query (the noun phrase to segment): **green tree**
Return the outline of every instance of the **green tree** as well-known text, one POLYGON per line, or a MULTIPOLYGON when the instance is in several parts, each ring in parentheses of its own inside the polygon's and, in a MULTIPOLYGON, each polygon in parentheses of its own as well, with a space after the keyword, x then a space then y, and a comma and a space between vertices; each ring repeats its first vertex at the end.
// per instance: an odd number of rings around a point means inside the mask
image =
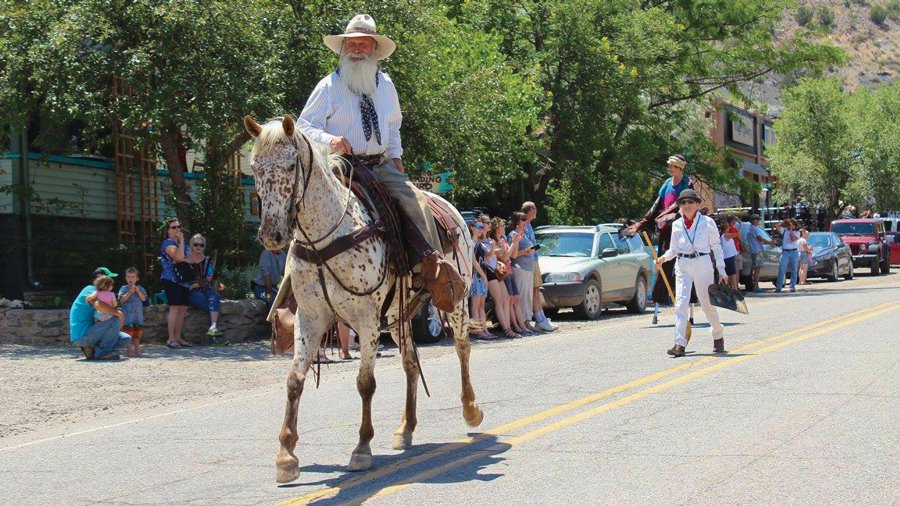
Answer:
POLYGON ((778 179, 777 199, 784 201, 799 193, 809 200, 826 204, 832 217, 837 217, 841 210, 841 204, 860 200, 858 154, 851 137, 851 128, 847 118, 847 97, 837 80, 824 80, 804 79, 784 93, 784 110, 774 125, 779 138, 769 153, 773 173, 778 179))
POLYGON ((878 210, 884 211, 900 209, 900 130, 900 85, 895 83, 872 91, 861 89, 854 92, 848 103, 848 117, 855 149, 859 154, 858 159, 865 196, 874 198, 878 210))
POLYGON ((557 217, 575 222, 641 212, 655 190, 647 175, 662 175, 665 157, 676 150, 694 153, 689 172, 711 182, 736 179, 735 171, 727 171, 727 160, 713 149, 705 135, 684 131, 696 104, 725 90, 740 99, 743 95, 739 85, 774 72, 818 74, 826 65, 842 61, 840 50, 810 43, 801 34, 778 42, 771 36, 788 2, 780 0, 730 0, 667 2, 624 0, 524 0, 512 6, 501 0, 472 1, 446 0, 457 23, 468 23, 502 38, 502 51, 518 73, 539 85, 542 93, 533 104, 539 111, 539 124, 530 131, 531 157, 523 162, 527 197, 540 203, 550 194, 554 205, 568 210, 557 217))

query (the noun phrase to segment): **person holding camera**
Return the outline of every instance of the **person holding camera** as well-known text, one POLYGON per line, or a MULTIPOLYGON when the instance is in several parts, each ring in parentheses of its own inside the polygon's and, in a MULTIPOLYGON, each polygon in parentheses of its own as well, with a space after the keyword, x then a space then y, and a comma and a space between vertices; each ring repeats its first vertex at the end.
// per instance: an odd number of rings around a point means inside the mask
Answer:
POLYGON ((787 269, 790 268, 791 278, 791 283, 790 292, 795 292, 798 278, 799 268, 799 255, 798 251, 800 235, 798 222, 792 218, 786 218, 776 225, 777 232, 782 235, 782 250, 776 282, 776 287, 775 292, 780 293, 784 285, 787 269))
MULTIPOLYGON (((533 271, 535 260, 534 256, 537 246, 525 233, 528 220, 524 212, 515 212, 510 222, 510 226, 513 230, 509 233, 508 242, 518 242, 518 250, 511 257, 513 282, 519 294, 519 302, 525 323, 533 319, 533 283, 534 275, 533 271)), ((534 329, 526 324, 526 330, 533 331, 534 329)))

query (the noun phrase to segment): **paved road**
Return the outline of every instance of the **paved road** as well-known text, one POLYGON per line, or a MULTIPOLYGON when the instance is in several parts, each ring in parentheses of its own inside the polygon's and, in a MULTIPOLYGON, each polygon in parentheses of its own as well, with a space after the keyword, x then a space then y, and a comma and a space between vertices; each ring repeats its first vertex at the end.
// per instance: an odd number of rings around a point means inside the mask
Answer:
POLYGON ((274 460, 284 401, 284 386, 261 385, 226 397, 218 396, 87 424, 78 431, 36 433, 0 441, 0 502, 7 504, 300 504, 316 500, 323 504, 548 504, 552 503, 721 504, 900 504, 900 355, 897 350, 900 321, 900 285, 897 274, 874 279, 817 285, 814 290, 793 295, 755 297, 750 302, 751 316, 722 312, 729 355, 713 356, 711 338, 700 313, 688 357, 673 360, 664 353, 673 338, 670 311, 653 327, 648 316, 626 317, 614 313, 597 323, 567 323, 562 332, 514 341, 477 343, 472 355, 473 382, 486 418, 476 431, 464 425, 459 405, 458 366, 449 348, 425 357, 424 367, 433 397, 420 393, 420 422, 411 451, 390 450, 391 436, 402 410, 403 377, 397 358, 379 359, 373 417, 375 465, 368 473, 348 473, 345 468, 356 442, 360 405, 352 366, 329 368, 318 391, 308 386, 301 402, 300 478, 288 487, 274 484, 274 460))

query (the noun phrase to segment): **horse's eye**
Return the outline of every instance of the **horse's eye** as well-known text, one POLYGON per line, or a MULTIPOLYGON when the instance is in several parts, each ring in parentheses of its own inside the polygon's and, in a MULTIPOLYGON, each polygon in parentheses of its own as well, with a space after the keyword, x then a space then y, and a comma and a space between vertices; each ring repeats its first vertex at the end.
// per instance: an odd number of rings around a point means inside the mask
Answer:
POLYGON ((293 172, 295 169, 295 164, 291 164, 287 169, 288 172, 293 172))

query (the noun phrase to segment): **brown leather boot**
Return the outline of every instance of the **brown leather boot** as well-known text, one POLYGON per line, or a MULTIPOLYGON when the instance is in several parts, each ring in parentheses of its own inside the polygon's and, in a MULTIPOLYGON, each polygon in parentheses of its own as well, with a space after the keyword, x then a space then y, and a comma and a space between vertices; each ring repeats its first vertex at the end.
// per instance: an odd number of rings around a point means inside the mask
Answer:
POLYGON ((714 353, 725 353, 726 351, 724 345, 724 338, 719 338, 721 339, 715 339, 714 342, 714 353))
POLYGON ((431 293, 433 304, 442 311, 449 313, 453 311, 466 295, 465 283, 462 277, 456 270, 453 265, 446 261, 441 253, 436 250, 423 257, 421 273, 426 285, 426 289, 431 293))
POLYGON ((667 351, 667 354, 672 356, 675 357, 681 357, 685 355, 685 347, 677 344, 667 351))

